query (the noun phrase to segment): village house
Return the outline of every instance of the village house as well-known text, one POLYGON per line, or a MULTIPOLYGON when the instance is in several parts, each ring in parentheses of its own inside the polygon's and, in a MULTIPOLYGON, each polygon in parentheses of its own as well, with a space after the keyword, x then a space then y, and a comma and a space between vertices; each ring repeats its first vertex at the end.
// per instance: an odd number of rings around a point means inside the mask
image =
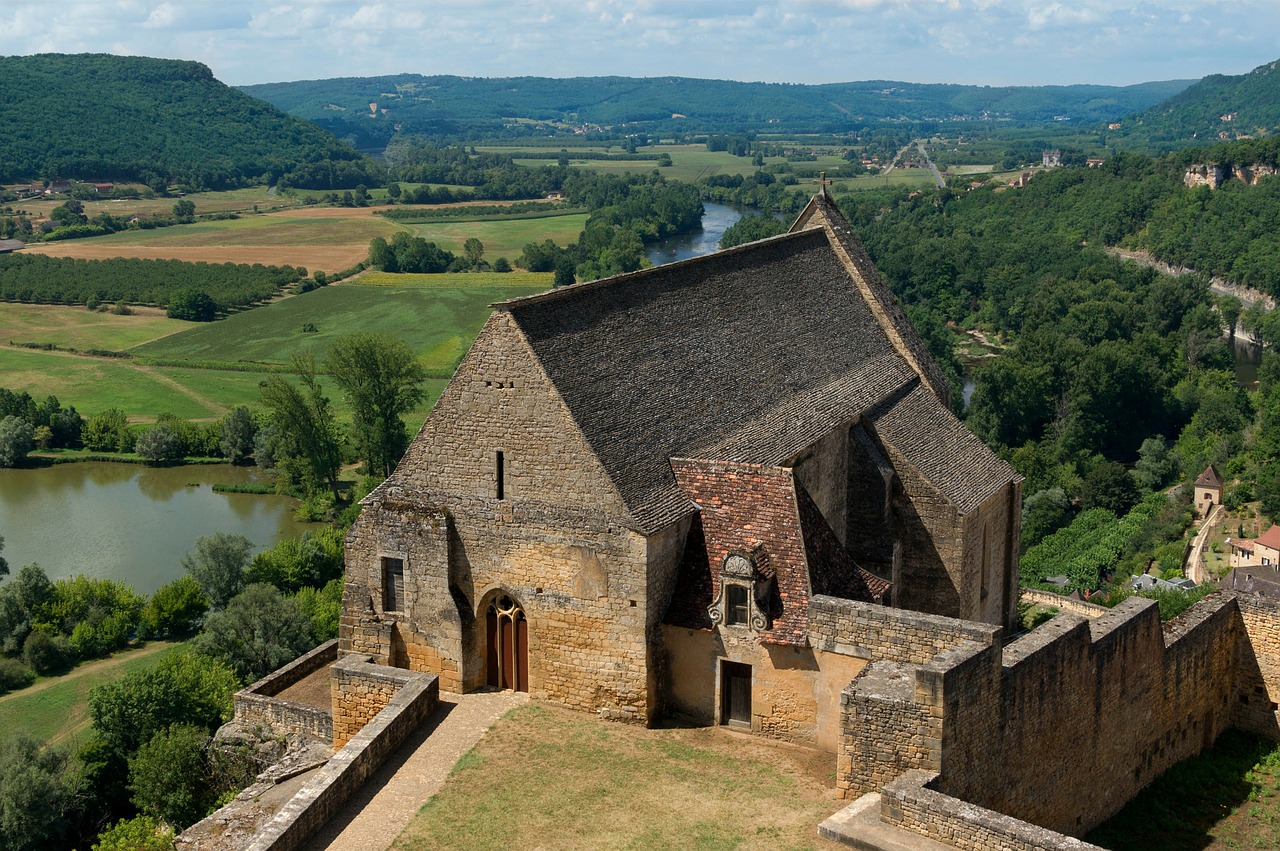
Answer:
POLYGON ((836 750, 841 691, 869 660, 868 653, 827 652, 812 641, 811 604, 825 596, 1009 627, 1017 617, 1020 478, 949 412, 951 388, 826 191, 813 199, 787 234, 687 261, 499 303, 393 475, 365 499, 366 509, 349 534, 340 649, 384 664, 437 674, 443 690, 509 688, 606 717, 648 723, 667 711, 836 750))
POLYGON ((1242 539, 1228 542, 1231 549, 1230 564, 1232 568, 1257 567, 1269 567, 1275 570, 1280 563, 1280 526, 1273 525, 1255 539, 1242 539))
POLYGON ((1202 516, 1207 516, 1214 506, 1221 504, 1224 480, 1213 465, 1209 465, 1199 476, 1194 484, 1194 494, 1193 501, 1196 511, 1202 516))

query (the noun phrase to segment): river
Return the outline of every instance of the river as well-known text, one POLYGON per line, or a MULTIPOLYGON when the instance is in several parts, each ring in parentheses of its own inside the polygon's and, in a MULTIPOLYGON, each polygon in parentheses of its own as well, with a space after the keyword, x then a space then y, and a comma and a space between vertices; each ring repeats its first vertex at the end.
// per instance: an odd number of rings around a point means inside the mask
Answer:
POLYGON ((649 245, 646 251, 647 257, 654 265, 658 266, 707 254, 717 250, 720 238, 727 229, 748 213, 757 211, 713 202, 703 202, 704 212, 701 230, 669 237, 649 245))
POLYGON ((261 477, 260 470, 226 465, 200 465, 154 468, 131 464, 84 462, 40 468, 0 469, 0 533, 5 539, 3 554, 13 573, 21 566, 36 561, 53 580, 78 574, 124 581, 145 595, 182 575, 181 558, 192 548, 197 537, 222 532, 243 534, 261 551, 283 537, 300 535, 308 525, 293 520, 295 501, 283 496, 214 493, 211 484, 244 483, 261 477))

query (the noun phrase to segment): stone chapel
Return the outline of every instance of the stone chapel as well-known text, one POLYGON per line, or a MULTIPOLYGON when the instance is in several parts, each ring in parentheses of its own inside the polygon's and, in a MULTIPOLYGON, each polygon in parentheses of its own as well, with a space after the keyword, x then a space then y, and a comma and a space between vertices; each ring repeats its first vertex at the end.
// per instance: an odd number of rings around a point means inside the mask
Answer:
POLYGON ((822 641, 815 614, 829 597, 1007 627, 1016 619, 1021 479, 949 412, 950 387, 825 188, 813 198, 788 233, 694 259, 499 303, 392 476, 365 499, 365 510, 350 532, 339 648, 389 665, 435 673, 445 691, 510 688, 609 718, 648 723, 665 712, 837 750, 840 693, 876 653, 822 641))

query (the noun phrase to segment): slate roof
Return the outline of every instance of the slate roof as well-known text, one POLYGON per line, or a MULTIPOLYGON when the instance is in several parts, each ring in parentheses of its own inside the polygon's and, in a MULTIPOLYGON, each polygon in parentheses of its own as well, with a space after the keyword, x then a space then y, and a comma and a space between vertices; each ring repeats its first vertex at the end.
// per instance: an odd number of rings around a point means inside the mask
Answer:
POLYGON ((940 473, 946 490, 968 508, 1016 475, 953 418, 921 382, 946 387, 930 357, 832 203, 815 199, 810 221, 836 223, 832 230, 817 225, 694 259, 495 304, 511 315, 626 503, 639 531, 649 535, 694 510, 677 486, 668 459, 675 457, 719 458, 778 464, 794 457, 839 424, 877 406, 913 463, 940 473), (933 464, 921 454, 938 448, 953 453, 977 453, 980 458, 945 456, 933 464), (904 417, 919 416, 924 428, 938 435, 910 436, 904 417), (896 327, 919 374, 881 323, 896 327), (841 252, 867 267, 856 271, 866 286, 859 285, 841 252), (967 473, 986 477, 981 481, 961 482, 967 473))

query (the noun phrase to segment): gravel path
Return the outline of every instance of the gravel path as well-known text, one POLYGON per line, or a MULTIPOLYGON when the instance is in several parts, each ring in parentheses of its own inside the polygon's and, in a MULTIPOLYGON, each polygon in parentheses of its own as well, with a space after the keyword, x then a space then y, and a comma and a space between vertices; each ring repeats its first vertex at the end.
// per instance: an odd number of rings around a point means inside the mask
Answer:
POLYGON ((438 709, 365 784, 312 840, 307 846, 308 851, 386 851, 421 807, 440 787, 459 758, 470 749, 504 713, 527 700, 527 693, 494 692, 442 696, 438 709))

